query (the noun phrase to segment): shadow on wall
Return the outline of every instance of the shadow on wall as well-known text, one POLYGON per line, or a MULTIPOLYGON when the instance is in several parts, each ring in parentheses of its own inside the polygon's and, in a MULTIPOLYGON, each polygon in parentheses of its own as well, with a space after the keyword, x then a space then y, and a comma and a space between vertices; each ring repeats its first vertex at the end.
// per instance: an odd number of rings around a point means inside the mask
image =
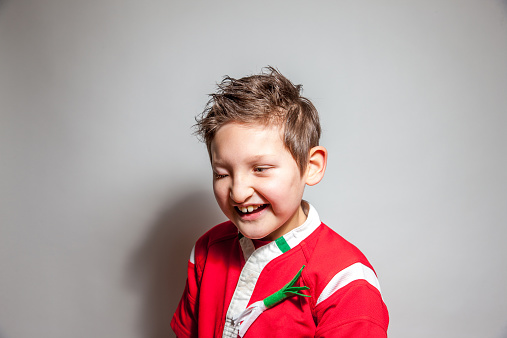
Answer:
POLYGON ((141 295, 143 304, 140 321, 141 338, 160 338, 175 337, 170 327, 170 321, 177 306, 185 285, 188 260, 192 248, 196 240, 210 228, 225 219, 220 212, 212 195, 207 191, 192 191, 187 193, 177 202, 168 206, 147 232, 147 236, 131 260, 128 269, 128 280, 141 295))

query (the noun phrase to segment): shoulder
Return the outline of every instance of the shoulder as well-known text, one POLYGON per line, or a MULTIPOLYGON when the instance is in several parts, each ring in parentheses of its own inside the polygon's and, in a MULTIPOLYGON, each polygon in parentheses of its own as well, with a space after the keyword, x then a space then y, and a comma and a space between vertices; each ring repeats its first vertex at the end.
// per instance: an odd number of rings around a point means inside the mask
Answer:
POLYGON ((313 240, 309 241, 307 245, 302 248, 307 258, 307 266, 305 269, 305 276, 314 288, 315 306, 330 294, 336 291, 340 288, 355 281, 366 281, 380 291, 375 271, 363 253, 355 246, 326 225, 322 224, 314 234, 313 240))
POLYGON ((355 246, 324 224, 322 223, 302 245, 302 250, 306 258, 307 265, 303 271, 303 282, 310 287, 311 296, 310 301, 312 312, 318 324, 317 336, 349 336, 345 332, 349 329, 353 331, 360 328, 366 332, 364 336, 373 337, 385 337, 389 319, 388 311, 383 301, 377 276, 371 265, 361 251, 355 246), (369 334, 376 331, 376 334, 369 334))
POLYGON ((236 237, 238 235, 238 231, 234 224, 230 221, 226 221, 217 225, 213 227, 200 237, 197 241, 198 244, 205 245, 212 245, 213 243, 225 240, 236 237))
POLYGON ((302 246, 310 266, 317 271, 328 271, 330 273, 341 270, 355 263, 360 262, 371 268, 370 264, 362 252, 355 246, 326 225, 322 223, 312 236, 313 238, 306 242, 309 244, 302 246))
POLYGON ((217 225, 213 227, 204 234, 197 240, 192 252, 191 261, 193 258, 196 262, 206 257, 208 252, 213 246, 217 244, 225 241, 229 241, 233 240, 238 237, 238 231, 234 224, 230 221, 226 221, 217 225))
POLYGON ((382 328, 381 332, 385 332, 389 321, 387 309, 383 301, 378 280, 375 271, 363 253, 355 246, 323 223, 313 234, 313 239, 309 238, 308 245, 302 248, 307 256, 307 265, 304 270, 303 274, 305 281, 312 291, 311 304, 319 324, 319 331, 323 331, 340 326, 343 330, 347 323, 356 323, 361 322, 360 326, 371 325, 382 328), (339 313, 335 313, 334 309, 340 308, 339 313))

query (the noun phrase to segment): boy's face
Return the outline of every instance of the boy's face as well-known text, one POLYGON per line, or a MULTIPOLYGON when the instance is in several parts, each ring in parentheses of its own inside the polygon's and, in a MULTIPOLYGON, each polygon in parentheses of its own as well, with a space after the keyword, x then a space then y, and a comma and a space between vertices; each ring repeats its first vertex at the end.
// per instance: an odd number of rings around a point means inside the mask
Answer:
POLYGON ((245 125, 232 122, 220 127, 211 143, 212 168, 214 173, 213 186, 216 199, 222 211, 238 228, 241 233, 248 238, 274 240, 300 225, 307 219, 301 207, 301 202, 305 185, 306 174, 302 176, 294 159, 284 145, 280 128, 275 126, 245 125))

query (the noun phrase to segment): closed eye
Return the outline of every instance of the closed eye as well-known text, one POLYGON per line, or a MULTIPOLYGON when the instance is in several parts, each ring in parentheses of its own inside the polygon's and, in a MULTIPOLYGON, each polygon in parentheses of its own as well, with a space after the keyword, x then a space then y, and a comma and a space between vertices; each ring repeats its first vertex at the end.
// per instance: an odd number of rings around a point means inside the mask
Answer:
POLYGON ((226 177, 229 175, 221 174, 214 173, 214 178, 217 179, 221 179, 226 177))
POLYGON ((268 170, 272 168, 270 167, 256 167, 252 170, 256 173, 264 173, 268 170))

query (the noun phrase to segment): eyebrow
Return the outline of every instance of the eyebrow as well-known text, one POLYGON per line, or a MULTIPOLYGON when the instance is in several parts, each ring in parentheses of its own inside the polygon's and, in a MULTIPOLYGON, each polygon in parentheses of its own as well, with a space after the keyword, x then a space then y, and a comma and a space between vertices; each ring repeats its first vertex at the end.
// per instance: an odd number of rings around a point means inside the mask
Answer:
POLYGON ((251 157, 251 161, 253 162, 261 160, 264 160, 266 158, 275 158, 278 156, 275 154, 268 153, 270 154, 264 154, 256 155, 251 157))
MULTIPOLYGON (((247 159, 248 161, 253 163, 256 162, 260 161, 276 159, 277 158, 277 154, 271 153, 267 153, 265 154, 261 154, 252 156, 252 157, 247 159)), ((225 163, 219 160, 212 160, 212 166, 213 168, 217 166, 218 167, 225 165, 225 163)))

